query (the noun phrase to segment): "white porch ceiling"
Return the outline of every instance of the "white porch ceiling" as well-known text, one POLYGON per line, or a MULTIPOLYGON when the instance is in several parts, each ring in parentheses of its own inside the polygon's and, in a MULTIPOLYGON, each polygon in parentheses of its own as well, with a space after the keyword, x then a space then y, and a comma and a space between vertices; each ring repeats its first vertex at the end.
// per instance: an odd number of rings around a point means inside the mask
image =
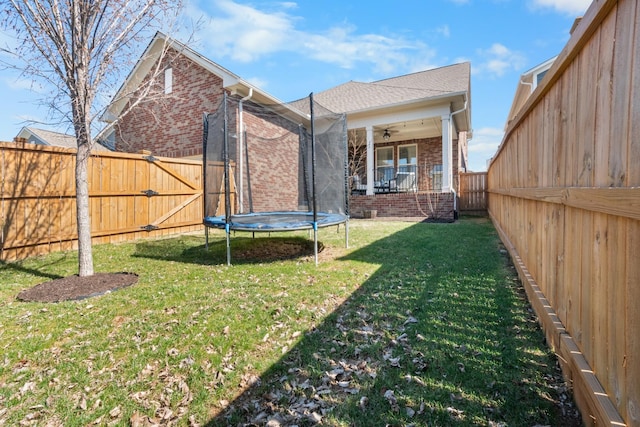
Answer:
POLYGON ((440 117, 430 117, 424 119, 396 122, 379 125, 373 127, 374 133, 374 143, 391 142, 425 138, 440 137, 442 134, 442 121, 440 117), (384 140, 383 136, 386 129, 391 136, 388 140, 384 140))

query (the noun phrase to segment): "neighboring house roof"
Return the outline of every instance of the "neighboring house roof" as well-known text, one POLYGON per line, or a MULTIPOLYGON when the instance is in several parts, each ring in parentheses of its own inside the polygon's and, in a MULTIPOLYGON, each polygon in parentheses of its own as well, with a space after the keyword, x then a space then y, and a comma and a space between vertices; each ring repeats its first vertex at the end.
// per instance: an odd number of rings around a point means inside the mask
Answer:
POLYGON ((535 66, 521 75, 507 119, 505 127, 506 128, 519 112, 538 85, 552 66, 557 56, 554 57, 547 60, 542 63, 535 66))
MULTIPOLYGON (((27 139, 27 142, 40 145, 54 146, 68 148, 77 148, 77 145, 75 136, 33 127, 23 127, 16 137, 27 139)), ((94 145, 94 150, 103 151, 110 151, 108 148, 96 142, 94 145)))

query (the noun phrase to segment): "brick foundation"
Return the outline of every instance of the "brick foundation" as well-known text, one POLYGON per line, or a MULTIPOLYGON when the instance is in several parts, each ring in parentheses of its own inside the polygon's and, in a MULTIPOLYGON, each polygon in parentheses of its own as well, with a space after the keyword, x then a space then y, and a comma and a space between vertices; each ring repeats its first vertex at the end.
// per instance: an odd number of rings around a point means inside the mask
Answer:
POLYGON ((454 212, 454 193, 437 193, 427 192, 411 193, 396 193, 369 195, 351 195, 349 201, 349 206, 350 216, 356 218, 361 218, 365 216, 365 211, 377 210, 377 217, 423 217, 434 220, 441 221, 454 221, 455 217, 454 212))

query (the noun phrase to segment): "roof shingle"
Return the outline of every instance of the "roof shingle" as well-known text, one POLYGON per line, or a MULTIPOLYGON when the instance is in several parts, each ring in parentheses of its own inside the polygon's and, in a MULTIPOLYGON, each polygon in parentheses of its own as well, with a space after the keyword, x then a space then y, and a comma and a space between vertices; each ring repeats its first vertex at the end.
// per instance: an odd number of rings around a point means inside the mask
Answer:
POLYGON ((313 95, 314 99, 325 107, 333 111, 348 113, 424 99, 444 96, 451 94, 469 91, 470 71, 470 64, 467 62, 368 83, 351 81, 313 95))

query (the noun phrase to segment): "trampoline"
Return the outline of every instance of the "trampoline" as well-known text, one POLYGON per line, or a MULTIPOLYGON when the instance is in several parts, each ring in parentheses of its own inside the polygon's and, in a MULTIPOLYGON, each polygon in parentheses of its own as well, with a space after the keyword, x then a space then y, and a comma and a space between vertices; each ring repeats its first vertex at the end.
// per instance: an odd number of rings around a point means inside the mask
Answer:
MULTIPOLYGON (((228 224, 231 230, 240 231, 286 231, 312 229, 314 228, 314 221, 313 214, 308 212, 262 212, 260 213, 254 213, 235 215, 230 216, 228 224)), ((342 224, 346 222, 347 218, 346 215, 318 212, 316 223, 319 228, 342 224)), ((205 225, 221 229, 225 229, 227 224, 227 220, 224 215, 223 216, 209 217, 204 219, 205 225)))
POLYGON ((287 104, 268 105, 253 99, 251 90, 245 98, 225 94, 215 112, 204 116, 204 213, 203 220, 208 248, 209 228, 225 229, 227 245, 227 265, 231 264, 231 232, 277 232, 312 229, 314 233, 315 262, 318 263, 318 228, 345 225, 345 245, 348 246, 348 192, 346 116, 329 111, 313 101, 313 93, 307 98, 287 104))

